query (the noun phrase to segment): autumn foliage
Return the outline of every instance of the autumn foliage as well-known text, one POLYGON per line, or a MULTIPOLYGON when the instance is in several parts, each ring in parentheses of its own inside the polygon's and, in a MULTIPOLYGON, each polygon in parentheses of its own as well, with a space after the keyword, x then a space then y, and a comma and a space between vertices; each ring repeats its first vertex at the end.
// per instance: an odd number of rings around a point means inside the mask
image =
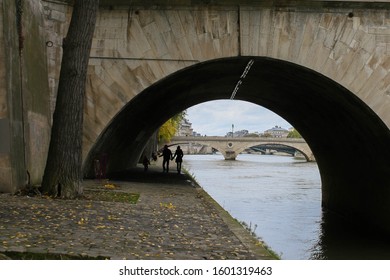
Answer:
POLYGON ((184 118, 186 113, 185 111, 182 112, 176 115, 167 121, 160 127, 158 135, 158 139, 159 143, 163 143, 170 142, 171 138, 175 135, 178 129, 179 129, 180 123, 184 118))

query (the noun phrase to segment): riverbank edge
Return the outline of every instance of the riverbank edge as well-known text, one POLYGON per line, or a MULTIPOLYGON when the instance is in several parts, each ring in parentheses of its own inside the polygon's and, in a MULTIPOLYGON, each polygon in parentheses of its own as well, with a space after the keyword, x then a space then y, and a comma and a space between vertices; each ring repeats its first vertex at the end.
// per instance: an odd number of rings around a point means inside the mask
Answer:
POLYGON ((268 246, 265 242, 254 235, 247 229, 236 219, 227 211, 213 198, 212 198, 188 171, 184 170, 185 175, 186 175, 201 196, 209 203, 211 207, 215 208, 218 212, 220 216, 223 221, 237 238, 244 244, 244 246, 260 259, 271 260, 280 260, 281 258, 274 252, 268 246))

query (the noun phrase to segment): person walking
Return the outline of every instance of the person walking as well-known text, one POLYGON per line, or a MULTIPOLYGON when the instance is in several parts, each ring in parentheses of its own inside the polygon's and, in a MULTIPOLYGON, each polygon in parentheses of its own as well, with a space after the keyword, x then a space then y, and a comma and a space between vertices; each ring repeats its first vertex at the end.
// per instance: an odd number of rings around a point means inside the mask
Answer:
POLYGON ((147 171, 148 169, 149 164, 150 166, 150 160, 146 157, 148 156, 144 155, 143 162, 144 167, 144 171, 147 171))
POLYGON ((165 145, 163 151, 161 156, 160 154, 160 158, 162 155, 163 159, 163 165, 162 163, 163 168, 163 172, 169 172, 169 161, 172 160, 172 153, 170 149, 169 149, 167 145, 165 145))
POLYGON ((181 172, 182 160, 184 155, 182 149, 178 146, 172 159, 173 160, 176 156, 177 171, 179 175, 181 172))

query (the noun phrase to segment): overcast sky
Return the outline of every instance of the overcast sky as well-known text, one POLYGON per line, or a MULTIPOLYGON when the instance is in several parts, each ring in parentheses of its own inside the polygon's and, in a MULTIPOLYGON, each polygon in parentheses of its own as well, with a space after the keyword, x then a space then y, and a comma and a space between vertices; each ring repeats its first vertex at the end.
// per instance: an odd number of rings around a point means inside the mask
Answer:
POLYGON ((227 132, 232 131, 232 124, 234 124, 234 131, 244 130, 245 129, 251 132, 256 132, 263 133, 264 131, 277 125, 288 130, 292 126, 285 120, 271 111, 263 107, 247 102, 235 100, 219 100, 199 104, 187 109, 187 118, 192 124, 193 130, 202 135, 213 136, 225 136, 227 132))

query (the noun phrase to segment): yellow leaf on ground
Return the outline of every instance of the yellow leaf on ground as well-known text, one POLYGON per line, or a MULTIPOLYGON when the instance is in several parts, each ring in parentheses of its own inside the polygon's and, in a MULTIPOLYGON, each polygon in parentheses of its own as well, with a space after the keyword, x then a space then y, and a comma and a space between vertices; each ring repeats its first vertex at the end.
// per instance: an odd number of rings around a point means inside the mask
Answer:
POLYGON ((117 187, 113 184, 106 184, 103 186, 107 189, 114 189, 117 187))
POLYGON ((96 226, 96 229, 102 229, 107 227, 103 225, 98 225, 100 226, 96 226))

